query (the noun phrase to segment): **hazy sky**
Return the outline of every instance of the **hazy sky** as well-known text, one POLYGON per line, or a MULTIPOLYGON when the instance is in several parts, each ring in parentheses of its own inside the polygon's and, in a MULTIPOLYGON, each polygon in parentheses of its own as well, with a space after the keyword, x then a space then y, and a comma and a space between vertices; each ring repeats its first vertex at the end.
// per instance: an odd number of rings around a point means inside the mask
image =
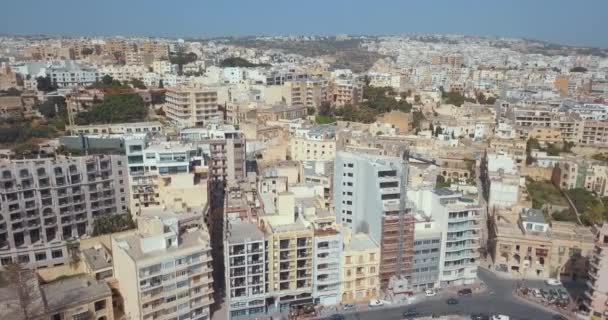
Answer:
POLYGON ((0 33, 86 35, 208 36, 230 35, 281 34, 335 34, 339 33, 364 34, 434 33, 450 33, 523 37, 568 44, 608 47, 608 0, 355 0, 164 0, 2 0, 0 6, 0 33))

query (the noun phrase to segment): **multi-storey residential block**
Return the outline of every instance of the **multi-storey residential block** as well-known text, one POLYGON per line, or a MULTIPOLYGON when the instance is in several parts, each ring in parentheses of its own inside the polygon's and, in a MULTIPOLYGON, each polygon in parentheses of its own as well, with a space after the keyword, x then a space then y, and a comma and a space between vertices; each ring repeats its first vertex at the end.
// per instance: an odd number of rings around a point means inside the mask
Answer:
POLYGON ((59 62, 55 62, 46 69, 46 72, 53 84, 55 84, 59 87, 69 87, 88 86, 100 80, 99 72, 94 68, 83 65, 70 60, 67 60, 59 62))
POLYGON ((332 125, 320 125, 309 128, 297 130, 295 135, 289 139, 289 154, 292 160, 303 161, 313 160, 320 161, 331 161, 335 158, 336 144, 335 134, 336 130, 336 126, 332 125))
POLYGON ((581 313, 589 319, 608 319, 608 261, 607 257, 608 243, 608 224, 604 223, 598 230, 595 242, 589 262, 589 270, 588 275, 587 288, 582 298, 582 309, 581 313))
POLYGON ((283 96, 286 97, 286 102, 290 105, 299 105, 319 109, 322 103, 328 100, 328 81, 322 78, 320 79, 312 79, 292 80, 284 83, 283 96))
POLYGON ((218 110, 218 93, 217 88, 197 86, 180 86, 176 87, 167 88, 165 102, 163 109, 166 113, 168 119, 176 125, 183 128, 199 126, 203 126, 214 121, 220 120, 220 114, 218 110))
POLYGON ((131 201, 130 206, 132 214, 138 214, 139 208, 157 205, 173 205, 180 202, 189 207, 201 207, 207 205, 207 171, 203 159, 202 152, 196 145, 189 143, 150 140, 148 135, 139 134, 128 137, 125 141, 126 156, 128 160, 131 201))
POLYGON ((103 216, 126 213, 128 202, 126 159, 122 156, 101 156, 63 157, 27 160, 0 160, 0 195, 2 196, 0 222, 0 263, 5 265, 12 261, 35 267, 50 266, 70 262, 69 243, 93 232, 93 220, 103 216))
POLYGON ((418 289, 433 288, 439 286, 440 271, 442 251, 442 235, 438 222, 427 218, 417 217, 414 242, 414 258, 412 276, 410 285, 412 289, 418 289))
POLYGON ((359 233, 351 235, 350 231, 345 231, 344 244, 344 249, 342 253, 342 263, 341 303, 348 303, 366 301, 379 297, 380 292, 380 247, 367 234, 359 233))
POLYGON ((266 277, 266 242, 264 233, 252 222, 236 220, 227 223, 226 234, 226 244, 224 248, 226 292, 228 319, 243 317, 252 317, 266 314, 266 292, 267 288, 266 277))
MULTIPOLYGON (((187 227, 193 221, 190 215, 180 217, 154 208, 154 212, 146 210, 138 219, 138 234, 114 237, 112 243, 115 277, 120 284, 119 289, 123 298, 126 317, 132 319, 189 319, 204 320, 210 318, 210 306, 213 302, 212 273, 209 236, 205 228, 187 227)), ((195 215, 200 219, 203 215, 195 215)))
POLYGON ((608 165, 600 161, 590 161, 577 157, 568 157, 560 159, 554 167, 552 177, 552 182, 560 188, 565 190, 578 188, 582 188, 595 193, 601 196, 608 196, 608 165))
POLYGON ((87 275, 80 275, 61 280, 57 280, 41 286, 41 290, 44 297, 45 308, 51 319, 99 319, 113 320, 114 316, 111 290, 107 283, 96 280, 87 275))
MULTIPOLYGON (((313 245, 314 231, 308 227, 302 218, 294 219, 295 204, 293 194, 284 191, 277 199, 277 214, 259 217, 268 243, 268 293, 274 297, 274 305, 268 307, 282 310, 290 310, 291 307, 313 303, 313 245)), ((323 265, 323 269, 339 269, 339 263, 323 265)))
POLYGON ((123 134, 156 133, 162 133, 162 124, 159 122, 137 122, 133 123, 106 124, 76 125, 66 126, 66 131, 67 131, 74 135, 85 134, 97 134, 101 135, 106 134, 123 134))
POLYGON ((362 100, 362 90, 361 86, 357 80, 353 78, 337 78, 332 81, 331 85, 330 94, 330 99, 333 105, 342 106, 348 104, 355 104, 362 100))
MULTIPOLYGON (((461 194, 453 192, 448 189, 438 189, 434 190, 408 190, 408 199, 412 201, 415 207, 436 222, 441 233, 441 243, 439 273, 439 286, 459 285, 471 283, 477 279, 477 261, 480 255, 483 224, 482 209, 475 200, 465 197, 461 194)), ((430 239, 431 245, 434 239, 430 239)), ((418 257, 415 252, 414 258, 418 257)))
POLYGON ((379 244, 381 249, 380 278, 384 289, 388 286, 392 276, 410 278, 412 269, 415 219, 406 207, 407 162, 399 157, 378 156, 359 153, 338 152, 334 167, 334 197, 335 210, 338 222, 347 227, 356 233, 362 232, 368 234, 372 240, 379 244))
MULTIPOLYGON (((316 210, 315 218, 309 217, 313 222, 314 237, 313 242, 313 296, 315 304, 328 305, 336 305, 340 300, 341 272, 340 267, 336 268, 336 265, 340 266, 342 249, 343 245, 342 240, 342 234, 336 229, 335 222, 335 217, 325 210, 316 210)), ((307 211, 308 208, 303 210, 307 211)))
POLYGON ((487 199, 490 210, 498 208, 508 208, 518 203, 519 195, 520 175, 515 160, 509 155, 499 153, 497 154, 488 154, 481 160, 481 178, 483 185, 484 196, 487 199))

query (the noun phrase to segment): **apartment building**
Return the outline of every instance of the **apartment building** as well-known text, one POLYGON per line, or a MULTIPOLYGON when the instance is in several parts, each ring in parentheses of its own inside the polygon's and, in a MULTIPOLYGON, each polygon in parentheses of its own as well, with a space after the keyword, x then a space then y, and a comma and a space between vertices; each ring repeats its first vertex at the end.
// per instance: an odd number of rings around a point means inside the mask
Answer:
POLYGON ((227 302, 227 315, 229 320, 241 317, 254 317, 258 315, 265 315, 267 311, 266 306, 267 291, 266 274, 266 241, 264 233, 252 222, 240 220, 227 221, 225 246, 224 247, 226 294, 227 302))
POLYGON ((336 146, 336 140, 335 136, 336 132, 336 126, 332 125, 319 125, 304 129, 298 129, 294 136, 290 137, 289 141, 288 150, 291 160, 302 161, 316 160, 317 161, 331 161, 335 158, 336 146))
POLYGON ((497 208, 507 208, 517 204, 519 197, 519 192, 520 178, 518 169, 515 159, 509 155, 502 153, 495 154, 489 153, 482 159, 480 167, 482 184, 483 184, 484 196, 487 199, 490 210, 497 208))
POLYGON ((5 266, 12 261, 34 267, 52 266, 67 263, 70 259, 69 244, 81 237, 92 233, 94 220, 103 216, 127 213, 128 200, 126 159, 121 156, 96 155, 98 156, 65 157, 25 160, 0 160, 0 195, 2 199, 0 203, 0 263, 5 266))
POLYGON ((124 143, 128 164, 129 173, 130 209, 132 214, 138 214, 140 208, 159 205, 172 206, 176 210, 180 205, 184 208, 190 208, 203 207, 207 205, 207 191, 208 171, 200 148, 192 143, 184 143, 180 141, 163 141, 153 140, 149 135, 137 134, 126 136, 124 143))
POLYGON ((413 290, 420 289, 434 288, 439 286, 441 260, 442 252, 442 233, 439 227, 439 223, 430 219, 425 218, 417 215, 416 220, 414 240, 414 256, 412 276, 410 286, 413 290))
POLYGON ((210 318, 209 306, 213 303, 212 272, 209 236, 204 228, 188 227, 187 217, 182 218, 160 210, 145 212, 138 219, 138 234, 112 237, 112 250, 114 261, 115 277, 119 284, 119 289, 124 300, 124 311, 127 319, 185 319, 202 320, 210 318))
POLYGON ((339 77, 331 81, 330 92, 330 98, 332 105, 339 106, 343 106, 347 104, 356 104, 362 100, 362 88, 360 84, 357 79, 353 78, 343 78, 339 77))
POLYGON ((62 61, 54 62, 46 68, 46 73, 54 84, 60 88, 71 87, 80 87, 89 86, 101 79, 101 78, 97 69, 81 64, 71 60, 64 60, 62 61))
POLYGON ((587 120, 582 122, 581 126, 581 131, 579 137, 579 143, 586 145, 595 145, 604 146, 608 145, 608 122, 606 121, 587 120))
POLYGON ((335 222, 335 216, 326 210, 315 210, 313 207, 305 211, 312 209, 316 211, 315 215, 306 215, 312 222, 312 226, 314 231, 313 248, 313 293, 314 303, 328 306, 340 303, 341 271, 341 255, 343 247, 342 234, 337 230, 335 222))
POLYGON ((128 123, 106 124, 78 125, 72 125, 66 126, 66 131, 73 135, 88 134, 98 135, 111 134, 122 134, 145 133, 162 133, 162 123, 153 121, 155 122, 140 122, 128 123))
POLYGON ((559 112, 558 108, 546 107, 529 108, 521 107, 514 107, 512 113, 512 120, 520 137, 526 141, 531 131, 532 137, 536 137, 541 139, 545 139, 549 142, 555 142, 559 139, 571 142, 577 142, 579 135, 581 123, 580 118, 577 114, 559 112), (538 128, 540 131, 533 131, 538 128))
MULTIPOLYGON (((408 190, 408 199, 412 201, 415 208, 421 211, 425 216, 429 217, 437 223, 437 229, 441 231, 441 250, 439 270, 439 285, 443 287, 453 285, 460 285, 472 283, 477 279, 477 261, 480 255, 483 223, 482 209, 476 200, 465 197, 461 194, 445 189, 436 189, 434 190, 408 190)), ((413 258, 419 257, 415 253, 413 258)), ((434 248, 429 248, 430 253, 434 248)), ((430 239, 431 245, 434 239, 430 239)))
POLYGON ((241 131, 230 125, 221 125, 211 124, 203 128, 191 128, 180 131, 181 140, 195 143, 200 146, 208 158, 209 174, 210 181, 239 181, 245 178, 246 173, 245 166, 245 160, 246 146, 245 139, 241 131))
POLYGON ((413 265, 413 249, 415 220, 406 207, 406 184, 408 180, 408 166, 405 161, 398 157, 379 156, 360 153, 338 152, 334 166, 334 190, 333 197, 336 216, 339 223, 357 233, 362 232, 368 234, 373 241, 379 244, 381 250, 380 277, 382 288, 387 288, 392 277, 403 277, 409 280, 413 265))
POLYGON ((363 233, 352 234, 346 228, 344 239, 344 246, 341 264, 342 266, 341 303, 345 304, 348 303, 365 302, 379 297, 380 291, 380 247, 367 234, 363 233))
POLYGON ((603 224, 597 231, 596 238, 589 262, 589 268, 587 286, 586 290, 582 298, 582 302, 580 314, 587 319, 608 319, 608 260, 606 257, 606 252, 608 249, 608 224, 603 224))
POLYGON ((329 85, 326 79, 321 78, 319 79, 311 79, 293 80, 285 82, 283 92, 284 90, 284 96, 288 105, 299 105, 319 109, 322 103, 328 100, 328 95, 329 85))
POLYGON ((566 278, 575 279, 585 277, 587 270, 587 261, 593 247, 594 235, 589 229, 572 223, 547 221, 543 212, 537 209, 523 208, 520 213, 517 221, 509 221, 507 217, 496 216, 490 223, 490 253, 493 257, 494 265, 502 270, 515 276, 523 276, 533 278, 566 278))
POLYGON ((608 196, 608 166, 604 163, 600 161, 591 161, 577 157, 569 157, 567 158, 558 160, 553 169, 552 182, 560 188, 565 190, 579 188, 583 188, 600 196, 608 196))
MULTIPOLYGON (((313 244, 314 232, 302 218, 295 218, 295 200, 293 194, 286 192, 282 192, 277 199, 277 214, 267 215, 260 217, 262 229, 268 242, 267 250, 268 254, 268 292, 273 298, 268 307, 270 311, 275 310, 285 311, 295 307, 313 303, 313 244)), ((331 269, 339 269, 339 264, 328 264, 322 268, 331 269)))
POLYGON ((192 85, 188 86, 180 86, 167 88, 166 93, 165 104, 163 108, 168 119, 177 126, 183 128, 202 126, 221 119, 221 114, 218 108, 218 92, 217 88, 192 85))

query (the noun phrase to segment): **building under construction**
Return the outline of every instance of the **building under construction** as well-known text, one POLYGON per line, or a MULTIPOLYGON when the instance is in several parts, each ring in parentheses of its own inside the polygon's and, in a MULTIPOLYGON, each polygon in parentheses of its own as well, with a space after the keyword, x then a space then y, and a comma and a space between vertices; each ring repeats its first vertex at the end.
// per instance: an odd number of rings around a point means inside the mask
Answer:
POLYGON ((399 282, 398 286, 407 288, 412 270, 415 220, 407 206, 407 198, 408 164, 407 153, 403 152, 401 157, 381 156, 363 153, 339 152, 336 157, 334 173, 334 195, 335 211, 339 222, 348 227, 355 233, 367 233, 372 240, 379 244, 381 249, 380 274, 381 287, 385 290, 395 286, 390 282, 399 282))

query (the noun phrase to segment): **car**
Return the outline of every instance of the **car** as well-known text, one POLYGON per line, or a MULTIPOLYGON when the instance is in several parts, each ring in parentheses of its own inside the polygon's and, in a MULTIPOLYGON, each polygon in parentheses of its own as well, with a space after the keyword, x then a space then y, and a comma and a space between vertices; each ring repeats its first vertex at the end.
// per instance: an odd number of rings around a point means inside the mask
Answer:
POLYGON ((550 279, 545 280, 545 282, 547 285, 554 286, 561 286, 562 284, 560 280, 554 278, 550 278, 550 279))
POLYGON ((544 289, 540 289, 541 295, 543 299, 548 299, 549 297, 549 293, 548 291, 544 289))
POLYGON ((566 301, 570 300, 570 296, 567 291, 563 290, 564 289, 559 289, 558 292, 559 295, 562 300, 566 300, 566 301))
POLYGON ((451 298, 447 299, 446 303, 449 305, 455 305, 459 303, 458 299, 454 298, 451 298))
POLYGON ((463 288, 465 289, 462 289, 457 292, 458 296, 471 296, 473 292, 472 293, 472 289, 468 288, 463 288))
POLYGON ((535 287, 532 291, 532 295, 537 298, 542 298, 542 295, 540 290, 536 288, 535 287))
POLYGON ((509 320, 510 318, 509 316, 503 315, 493 315, 491 319, 494 320, 509 320))
POLYGON ((486 314, 478 313, 480 314, 473 314, 469 317, 473 320, 489 320, 490 318, 490 316, 486 314))
POLYGON ((415 308, 412 308, 408 309, 402 314, 405 319, 411 319, 415 318, 419 316, 419 312, 414 309, 415 308))
POLYGON ((432 289, 428 289, 425 291, 425 295, 428 297, 431 297, 436 295, 438 293, 434 290, 432 289))
POLYGON ((348 310, 352 310, 356 309, 356 305, 352 304, 346 304, 344 305, 343 306, 343 310, 348 311, 348 310))
POLYGON ((329 317, 329 320, 343 320, 345 319, 344 315, 340 314, 334 314, 329 317))
POLYGON ((380 300, 376 299, 372 300, 370 300, 369 305, 369 307, 379 307, 384 305, 384 302, 380 300))

